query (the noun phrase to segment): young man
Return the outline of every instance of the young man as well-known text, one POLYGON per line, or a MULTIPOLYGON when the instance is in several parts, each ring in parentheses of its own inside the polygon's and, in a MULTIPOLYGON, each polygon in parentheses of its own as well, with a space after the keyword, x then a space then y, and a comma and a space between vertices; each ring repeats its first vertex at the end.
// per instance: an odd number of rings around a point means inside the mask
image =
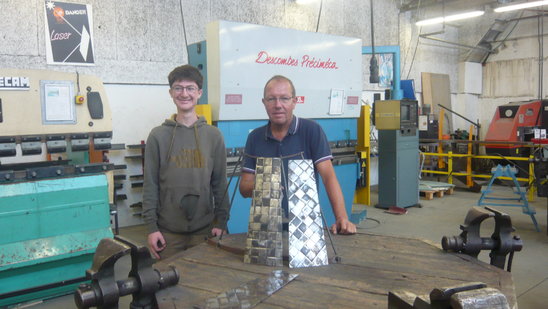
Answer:
POLYGON ((152 253, 157 259, 168 257, 179 251, 184 250, 203 241, 208 235, 219 236, 224 232, 229 212, 228 197, 224 196, 226 187, 226 151, 223 137, 218 129, 207 124, 205 118, 196 114, 195 107, 202 94, 203 77, 197 69, 189 65, 183 65, 174 69, 168 76, 170 88, 169 92, 178 112, 150 132, 146 143, 144 168, 143 211, 144 220, 149 225, 148 245, 152 253))
MULTIPOLYGON (((269 124, 256 129, 250 133, 247 139, 245 150, 246 155, 244 161, 239 189, 243 197, 251 197, 254 185, 254 179, 256 157, 284 157, 284 166, 287 171, 287 159, 312 159, 316 172, 320 174, 324 184, 337 222, 331 227, 332 233, 351 234, 357 233, 355 225, 348 220, 343 196, 331 160, 332 156, 326 136, 320 126, 314 121, 297 117, 292 114, 296 104, 295 89, 291 80, 283 76, 276 75, 267 82, 264 89, 264 96, 262 100, 269 118, 269 124)), ((284 194, 283 206, 287 214, 287 194, 284 194)))

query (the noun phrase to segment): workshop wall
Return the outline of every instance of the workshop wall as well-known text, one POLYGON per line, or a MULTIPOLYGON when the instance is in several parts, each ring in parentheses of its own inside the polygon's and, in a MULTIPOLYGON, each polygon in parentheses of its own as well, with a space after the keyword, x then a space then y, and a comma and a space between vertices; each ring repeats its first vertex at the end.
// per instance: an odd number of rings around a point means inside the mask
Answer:
POLYGON ((422 91, 421 78, 421 73, 424 72, 440 74, 446 74, 450 76, 450 87, 451 93, 456 93, 457 89, 457 74, 459 57, 459 49, 454 46, 419 37, 419 35, 424 35, 433 34, 438 39, 450 42, 458 42, 459 28, 449 25, 416 26, 415 23, 419 20, 425 18, 426 14, 435 15, 437 10, 429 8, 425 11, 409 11, 400 14, 399 22, 400 24, 400 43, 402 68, 401 75, 402 79, 414 79, 417 93, 422 91))
MULTIPOLYGON (((457 101, 459 50, 455 45, 451 45, 421 37, 419 35, 428 35, 430 34, 436 38, 446 42, 458 42, 459 28, 452 25, 434 25, 425 27, 421 27, 414 25, 417 21, 431 15, 434 16, 439 13, 436 8, 427 8, 429 9, 408 11, 400 14, 399 23, 400 32, 401 70, 401 80, 409 79, 414 81, 416 96, 420 106, 422 106, 422 91, 423 87, 421 79, 421 73, 425 72, 439 74, 445 74, 449 76, 449 87, 451 102, 451 108, 458 112, 463 113, 457 101)), ((458 128, 454 123, 459 122, 459 118, 454 115, 447 115, 452 119, 452 123, 444 125, 447 130, 458 128)), ((433 113, 437 110, 437 106, 434 106, 433 113)))
MULTIPOLYGON (((174 67, 188 62, 186 45, 205 40, 206 23, 220 19, 248 23, 361 38, 364 45, 371 45, 370 1, 356 0, 332 0, 316 1, 303 5, 296 4, 293 0, 144 0, 140 1, 122 0, 68 0, 66 2, 91 4, 93 12, 93 21, 95 60, 95 66, 63 66, 46 64, 44 20, 44 0, 0 0, 0 66, 8 68, 45 69, 95 75, 101 78, 105 84, 113 115, 113 143, 137 144, 146 139, 149 131, 176 110, 167 93, 167 75, 174 67)), ((418 92, 420 89, 420 71, 447 74, 451 76, 451 89, 455 92, 458 52, 453 48, 441 47, 434 44, 418 44, 418 30, 414 23, 417 18, 416 12, 398 13, 398 1, 374 1, 375 45, 401 45, 402 78, 415 79, 418 92)), ((128 200, 119 203, 121 226, 136 224, 140 219, 132 217, 129 206, 140 199, 140 190, 132 188, 128 179, 124 185, 128 200)), ((110 151, 111 162, 128 164, 128 175, 140 167, 140 162, 130 162, 123 157, 129 151, 110 151)), ((364 89, 380 90, 368 84, 369 61, 363 60, 364 89)), ((457 38, 457 29, 448 29, 443 37, 448 40, 457 38)))
MULTIPOLYGON (((306 5, 300 5, 288 0, 263 1, 259 0, 232 0, 228 1, 214 0, 166 0, 160 1, 146 0, 137 2, 129 0, 108 1, 104 0, 73 0, 67 2, 91 4, 93 9, 95 66, 77 68, 82 73, 93 74, 101 77, 105 83, 141 83, 165 84, 165 76, 173 67, 187 62, 187 52, 184 45, 205 40, 205 26, 208 22, 220 19, 302 30, 320 32, 360 38, 366 42, 370 42, 370 29, 369 22, 370 10, 368 1, 348 1, 334 0, 324 1, 319 21, 320 1, 315 1, 306 5)), ((8 67, 42 69, 51 69, 74 72, 75 66, 47 66, 45 58, 44 1, 34 0, 24 0, 20 1, 2 0, 0 4, 0 26, 2 30, 2 44, 0 44, 0 65, 8 67)), ((385 23, 376 30, 376 45, 395 45, 398 41, 397 19, 393 19, 394 23, 385 23)), ((397 16, 398 12, 394 3, 390 1, 375 2, 379 21, 384 20, 383 16, 397 16)))
MULTIPOLYGON (((542 63, 544 69, 542 91, 541 98, 548 99, 548 79, 546 78, 548 70, 548 54, 544 52, 543 59, 539 61, 539 32, 544 39, 542 44, 544 51, 548 50, 548 23, 545 18, 543 28, 539 24, 538 18, 518 19, 533 14, 520 11, 507 14, 503 17, 507 19, 513 18, 517 20, 510 23, 505 31, 497 38, 497 42, 493 46, 496 52, 490 55, 483 66, 482 79, 482 94, 477 98, 478 110, 478 117, 483 128, 481 138, 483 138, 498 106, 511 102, 526 101, 539 98, 539 81, 541 77, 539 73, 539 63, 542 63)), ((485 32, 477 29, 488 29, 494 19, 493 12, 486 12, 486 18, 479 19, 477 24, 471 25, 464 25, 459 32, 459 37, 464 44, 473 45, 477 44, 485 32)), ((465 57, 467 50, 461 52, 461 57, 465 57)))
POLYGON ((486 120, 486 126, 490 123, 497 106, 511 102, 534 100, 540 97, 548 99, 548 56, 547 52, 548 48, 548 21, 544 23, 544 37, 543 48, 544 52, 543 59, 539 60, 539 53, 538 22, 536 18, 532 19, 521 20, 505 42, 498 47, 498 53, 491 56, 483 68, 484 80, 484 90, 480 100, 480 117, 486 120), (539 66, 540 62, 543 66, 543 72, 541 73, 539 66), (542 86, 538 83, 542 79, 542 86))
MULTIPOLYGON (((95 67, 77 67, 81 73, 98 75, 107 83, 165 84, 165 76, 173 67, 187 62, 187 53, 185 45, 205 40, 205 26, 208 22, 220 19, 250 23, 361 38, 365 45, 371 45, 370 6, 368 1, 344 0, 313 1, 309 4, 300 5, 291 0, 262 1, 258 0, 233 0, 229 1, 213 0, 172 0, 158 1, 146 0, 137 2, 126 0, 116 1, 94 0, 74 0, 71 2, 91 4, 93 8, 95 67)), ((455 74, 455 49, 423 44, 416 50, 419 28, 413 25, 417 18, 415 10, 400 15, 395 1, 374 1, 375 27, 375 45, 400 45, 402 57, 402 78, 412 78, 418 81, 421 71, 450 74, 455 74)), ((48 66, 45 61, 44 2, 36 0, 24 0, 20 1, 2 0, 0 4, 0 26, 3 30, 3 42, 0 46, 0 65, 7 67, 45 69, 75 72, 75 66, 48 66)), ((455 29, 448 29, 445 39, 451 39, 457 35, 455 29)), ((364 63, 364 72, 368 72, 368 63, 364 63)), ((416 83, 419 91, 420 83, 416 83)))

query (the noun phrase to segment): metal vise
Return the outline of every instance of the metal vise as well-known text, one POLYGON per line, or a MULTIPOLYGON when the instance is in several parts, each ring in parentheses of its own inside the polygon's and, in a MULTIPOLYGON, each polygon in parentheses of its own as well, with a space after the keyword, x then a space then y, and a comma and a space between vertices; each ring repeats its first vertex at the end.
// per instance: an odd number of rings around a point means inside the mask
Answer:
POLYGON ((452 308, 469 309, 485 308, 494 309, 510 309, 506 296, 496 289, 487 287, 484 283, 478 282, 473 282, 460 285, 442 288, 436 288, 431 291, 429 295, 417 295, 407 291, 390 291, 388 295, 388 309, 448 309, 452 308))
POLYGON ((467 213, 464 224, 460 226, 462 233, 457 236, 444 236, 442 239, 442 248, 446 251, 451 251, 464 253, 473 257, 477 258, 481 250, 491 250, 490 255, 490 264, 503 269, 506 262, 506 255, 510 254, 508 261, 507 271, 511 271, 511 267, 514 251, 522 251, 523 243, 518 235, 511 235, 515 230, 512 225, 510 216, 489 207, 482 208, 478 207, 472 207, 467 213), (480 226, 483 221, 489 217, 494 217, 495 223, 495 228, 493 233, 490 238, 480 236, 480 226))
POLYGON ((133 299, 130 305, 132 309, 142 309, 157 308, 155 293, 166 287, 176 285, 179 280, 179 275, 175 267, 171 266, 169 270, 161 271, 152 268, 153 260, 147 247, 139 246, 117 235, 114 239, 105 238, 100 241, 94 256, 92 268, 86 271, 87 278, 91 280, 91 284, 82 284, 75 292, 75 303, 79 309, 94 307, 103 309, 112 308, 118 308, 119 297, 133 293, 133 299), (114 266, 116 261, 130 252, 132 263, 128 278, 116 281, 114 274, 114 266))

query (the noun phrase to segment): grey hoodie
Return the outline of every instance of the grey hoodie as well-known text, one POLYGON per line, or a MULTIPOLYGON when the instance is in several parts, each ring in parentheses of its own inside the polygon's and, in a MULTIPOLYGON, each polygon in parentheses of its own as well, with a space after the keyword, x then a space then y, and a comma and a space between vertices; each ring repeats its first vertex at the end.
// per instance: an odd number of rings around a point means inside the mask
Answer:
POLYGON ((154 232, 160 229, 178 233, 190 233, 208 226, 226 229, 226 222, 229 212, 228 196, 224 196, 227 182, 226 177, 226 151, 223 137, 218 128, 208 125, 204 117, 200 117, 192 127, 187 127, 176 122, 174 114, 171 119, 166 119, 162 125, 155 128, 150 133, 146 143, 144 165, 143 216, 149 227, 149 232, 154 232))

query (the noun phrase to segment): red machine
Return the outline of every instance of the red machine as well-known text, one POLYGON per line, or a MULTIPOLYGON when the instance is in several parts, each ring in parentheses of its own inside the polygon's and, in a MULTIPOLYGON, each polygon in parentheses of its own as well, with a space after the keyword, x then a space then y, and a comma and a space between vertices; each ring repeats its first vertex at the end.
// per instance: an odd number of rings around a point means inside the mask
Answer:
MULTIPOLYGON (((529 141, 534 138, 534 128, 548 129, 548 100, 533 100, 535 101, 516 102, 512 102, 498 107, 492 120, 485 137, 485 141, 501 141, 508 142, 529 141)), ((529 156, 529 148, 508 144, 498 144, 494 143, 485 145, 487 154, 494 154, 506 156, 529 156)))

